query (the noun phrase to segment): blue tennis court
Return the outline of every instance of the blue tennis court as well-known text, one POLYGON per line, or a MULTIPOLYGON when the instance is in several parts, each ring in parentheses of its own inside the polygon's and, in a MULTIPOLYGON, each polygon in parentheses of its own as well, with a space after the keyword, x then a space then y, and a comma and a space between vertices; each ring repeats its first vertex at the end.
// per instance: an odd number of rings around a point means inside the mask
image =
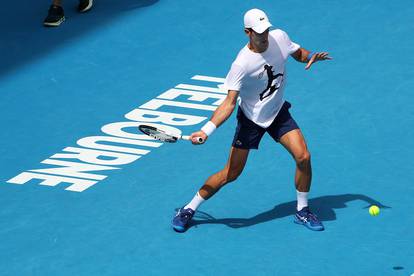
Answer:
POLYGON ((414 2, 408 0, 394 1, 278 1, 246 1, 96 0, 93 9, 85 15, 76 12, 77 1, 64 1, 66 20, 59 28, 45 28, 41 25, 50 2, 42 1, 5 2, 0 12, 1 43, 0 84, 1 149, 0 200, 0 275, 368 275, 410 275, 414 273, 414 217, 413 213, 414 177, 414 57, 411 53, 414 43, 414 2), (223 82, 237 53, 248 42, 243 30, 243 13, 255 7, 265 10, 275 27, 285 30, 293 41, 308 49, 329 52, 334 60, 317 63, 307 72, 304 65, 290 58, 288 63, 289 79, 284 97, 292 104, 291 112, 302 129, 312 156, 313 175, 310 205, 325 225, 325 232, 314 232, 293 223, 296 201, 294 182, 295 164, 288 152, 268 136, 262 140, 259 150, 251 152, 243 174, 200 207, 188 231, 178 234, 171 229, 171 221, 176 211, 190 200, 209 175, 221 169, 227 160, 236 125, 235 112, 203 146, 194 146, 186 140, 169 145, 143 136, 137 129, 138 123, 176 114, 170 126, 188 134, 200 129, 225 97, 223 82), (370 216, 368 209, 372 204, 381 207, 379 216, 370 216))

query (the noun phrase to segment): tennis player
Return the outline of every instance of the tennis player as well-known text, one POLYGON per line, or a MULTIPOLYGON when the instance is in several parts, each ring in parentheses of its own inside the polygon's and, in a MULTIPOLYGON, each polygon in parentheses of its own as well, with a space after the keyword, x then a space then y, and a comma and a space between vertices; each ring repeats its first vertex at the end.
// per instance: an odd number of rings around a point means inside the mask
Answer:
POLYGON ((311 52, 292 42, 287 34, 279 29, 269 30, 272 25, 264 12, 258 9, 251 9, 244 14, 244 30, 249 39, 248 44, 241 50, 233 63, 225 81, 225 86, 228 91, 228 95, 220 106, 215 111, 210 121, 203 126, 200 131, 193 133, 191 137, 193 144, 198 144, 196 137, 201 137, 205 140, 223 123, 229 118, 236 106, 237 98, 240 97, 237 118, 238 122, 228 161, 222 170, 210 176, 191 201, 179 210, 173 219, 172 224, 173 229, 179 232, 184 232, 198 207, 205 201, 210 198, 226 184, 235 180, 241 173, 246 163, 250 149, 257 149, 261 139, 266 132, 277 142, 283 145, 293 157, 296 163, 295 185, 297 192, 297 209, 294 218, 294 222, 315 231, 325 230, 323 224, 310 210, 308 204, 308 194, 310 190, 312 173, 310 155, 303 135, 289 111, 291 104, 284 100, 284 88, 286 84, 286 74, 285 65, 288 57, 291 56, 299 62, 306 63, 306 71, 317 61, 332 59, 327 52, 311 52))

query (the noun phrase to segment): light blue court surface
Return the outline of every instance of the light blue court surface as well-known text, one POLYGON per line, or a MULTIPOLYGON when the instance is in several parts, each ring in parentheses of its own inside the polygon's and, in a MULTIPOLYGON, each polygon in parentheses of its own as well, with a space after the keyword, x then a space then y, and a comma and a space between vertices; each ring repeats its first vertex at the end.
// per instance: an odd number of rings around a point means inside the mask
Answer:
MULTIPOLYGON (((1 139, 0 157, 0 275, 283 275, 411 275, 414 271, 414 162, 414 54, 414 2, 410 0, 390 1, 245 1, 97 0, 91 13, 80 15, 75 11, 76 1, 65 1, 66 22, 57 29, 45 29, 41 24, 50 2, 25 0, 4 2, 0 14, 1 41, 0 84, 1 139), (292 59, 288 64, 289 82, 285 96, 293 105, 291 111, 301 127, 311 152, 314 172, 310 204, 326 226, 325 232, 312 232, 293 223, 296 196, 293 182, 294 162, 286 151, 267 136, 262 142, 258 151, 252 152, 243 175, 202 206, 191 228, 184 235, 173 232, 170 223, 175 210, 190 200, 208 176, 222 168, 226 161, 236 122, 234 114, 203 146, 196 147, 184 141, 154 147, 106 142, 100 144, 150 151, 146 154, 124 153, 123 158, 142 157, 132 162, 83 172, 88 175, 66 176, 80 185, 71 187, 71 183, 59 183, 62 177, 47 171, 30 171, 60 167, 56 162, 87 163, 61 157, 67 147, 87 149, 77 143, 98 135, 113 139, 115 134, 106 134, 101 128, 112 123, 130 122, 125 115, 157 98, 181 84, 198 86, 211 96, 198 102, 189 95, 179 95, 169 101, 214 107, 214 103, 223 95, 218 88, 238 51, 247 42, 242 27, 243 13, 254 6, 265 10, 276 27, 284 29, 294 41, 313 51, 329 51, 334 60, 315 64, 309 72, 292 59), (373 204, 379 205, 382 211, 378 217, 370 217, 368 207, 373 204), (30 173, 50 178, 42 184, 42 179, 30 179, 30 173), (11 179, 20 179, 21 185, 9 183, 11 179)), ((156 110, 209 118, 213 110, 163 105, 156 110)), ((177 127, 184 133, 190 133, 203 125, 205 120, 192 125, 177 127)), ((132 135, 139 133, 135 127, 123 128, 132 135)))

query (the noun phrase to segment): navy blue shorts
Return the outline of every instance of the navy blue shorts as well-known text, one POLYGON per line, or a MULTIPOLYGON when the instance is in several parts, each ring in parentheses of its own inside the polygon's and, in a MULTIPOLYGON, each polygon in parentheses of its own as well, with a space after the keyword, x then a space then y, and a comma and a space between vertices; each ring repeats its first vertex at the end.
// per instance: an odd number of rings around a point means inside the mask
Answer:
POLYGON ((298 125, 292 117, 289 111, 291 104, 286 101, 283 105, 281 109, 276 117, 272 123, 268 128, 263 128, 259 126, 247 118, 239 106, 237 116, 238 123, 233 141, 232 146, 236 148, 247 149, 258 149, 259 144, 265 132, 269 133, 270 136, 277 142, 279 142, 280 138, 285 134, 290 131, 295 129, 299 129, 298 125))

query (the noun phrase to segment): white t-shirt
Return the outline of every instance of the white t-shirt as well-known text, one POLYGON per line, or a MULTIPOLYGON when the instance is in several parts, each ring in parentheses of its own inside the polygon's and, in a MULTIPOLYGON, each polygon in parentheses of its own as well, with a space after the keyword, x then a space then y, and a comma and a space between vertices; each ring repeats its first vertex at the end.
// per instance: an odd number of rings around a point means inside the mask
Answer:
POLYGON ((261 127, 266 128, 273 122, 284 102, 283 95, 286 82, 286 75, 285 66, 288 56, 297 51, 301 46, 291 41, 287 34, 281 30, 277 29, 269 32, 269 45, 266 51, 262 53, 256 53, 250 50, 247 45, 241 50, 233 63, 225 81, 225 89, 239 91, 240 102, 240 106, 246 117, 261 127))

